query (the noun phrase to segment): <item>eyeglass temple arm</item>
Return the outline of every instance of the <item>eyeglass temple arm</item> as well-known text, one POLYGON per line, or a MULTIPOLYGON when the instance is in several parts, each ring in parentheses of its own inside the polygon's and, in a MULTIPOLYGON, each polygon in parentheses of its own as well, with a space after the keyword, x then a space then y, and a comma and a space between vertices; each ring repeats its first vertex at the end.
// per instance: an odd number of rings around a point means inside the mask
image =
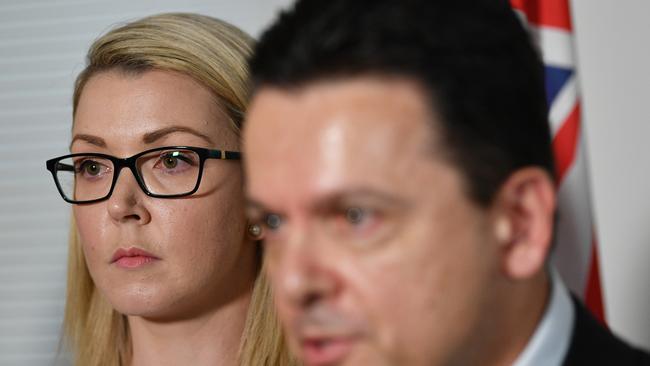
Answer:
POLYGON ((241 154, 240 152, 228 151, 214 150, 210 150, 208 156, 210 158, 226 160, 236 160, 241 159, 241 154))
POLYGON ((72 165, 59 162, 56 165, 56 170, 59 171, 75 171, 74 166, 72 165))

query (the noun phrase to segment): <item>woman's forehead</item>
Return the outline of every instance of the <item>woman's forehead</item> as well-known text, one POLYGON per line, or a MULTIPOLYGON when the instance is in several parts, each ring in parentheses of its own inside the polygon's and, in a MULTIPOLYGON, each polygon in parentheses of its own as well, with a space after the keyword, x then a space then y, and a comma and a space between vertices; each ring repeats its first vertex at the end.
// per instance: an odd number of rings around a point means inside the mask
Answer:
POLYGON ((186 137, 199 138, 220 147, 234 148, 238 146, 237 135, 233 132, 227 116, 210 90, 186 75, 175 72, 159 70, 152 70, 136 75, 113 71, 99 73, 90 78, 83 90, 77 107, 73 129, 73 136, 79 134, 96 136, 120 144, 126 142, 149 142, 157 138, 187 135, 186 137))

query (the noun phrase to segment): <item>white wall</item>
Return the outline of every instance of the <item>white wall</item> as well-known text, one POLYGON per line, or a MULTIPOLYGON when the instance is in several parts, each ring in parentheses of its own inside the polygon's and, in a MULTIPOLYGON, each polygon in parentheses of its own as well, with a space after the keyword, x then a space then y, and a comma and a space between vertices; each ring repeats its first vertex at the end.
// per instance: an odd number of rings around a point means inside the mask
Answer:
POLYGON ((584 118, 591 169, 592 190, 594 201, 607 317, 613 331, 650 350, 650 148, 647 143, 650 133, 650 24, 647 19, 650 9, 650 2, 646 0, 573 0, 573 6, 579 66, 583 92, 584 118))
MULTIPOLYGON (((194 11, 223 18, 256 35, 272 18, 276 9, 291 0, 196 0, 192 1, 154 0, 143 1, 123 0, 3 0, 0 4, 0 169, 0 365, 45 365, 52 364, 56 350, 63 307, 67 233, 69 206, 59 198, 44 163, 45 159, 66 153, 69 139, 71 86, 75 76, 83 68, 84 54, 93 39, 116 23, 163 11, 194 11)), ((650 350, 650 267, 646 264, 650 257, 650 227, 644 220, 650 216, 650 193, 645 188, 650 186, 650 159, 643 142, 650 133, 645 102, 650 99, 650 76, 645 68, 650 62, 650 49, 647 44, 650 27, 644 17, 650 10, 650 2, 643 0, 632 1, 574 0, 579 62, 582 77, 585 122, 591 163, 592 190, 594 194, 607 313, 612 329, 630 340, 650 350)))

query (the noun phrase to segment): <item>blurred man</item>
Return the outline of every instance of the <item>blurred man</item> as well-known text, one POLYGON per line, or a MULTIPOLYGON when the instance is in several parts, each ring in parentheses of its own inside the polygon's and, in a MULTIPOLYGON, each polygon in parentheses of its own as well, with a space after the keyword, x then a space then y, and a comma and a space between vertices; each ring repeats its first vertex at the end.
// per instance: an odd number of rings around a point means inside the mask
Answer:
POLYGON ((244 136, 250 219, 263 224, 266 263, 279 312, 295 353, 308 365, 482 365, 641 364, 650 358, 620 341, 599 325, 569 293, 547 261, 553 235, 555 189, 541 63, 525 32, 506 1, 305 0, 286 13, 264 34, 251 63, 255 89, 244 136))

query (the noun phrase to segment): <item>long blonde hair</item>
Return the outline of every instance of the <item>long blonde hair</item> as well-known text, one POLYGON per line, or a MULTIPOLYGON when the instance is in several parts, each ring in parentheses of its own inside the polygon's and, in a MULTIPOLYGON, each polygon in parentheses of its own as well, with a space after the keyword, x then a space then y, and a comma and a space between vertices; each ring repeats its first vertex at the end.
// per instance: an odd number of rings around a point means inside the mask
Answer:
MULTIPOLYGON (((127 24, 112 30, 95 41, 89 50, 87 57, 87 65, 76 80, 73 98, 73 118, 85 83, 98 72, 115 69, 130 73, 138 73, 153 69, 176 71, 188 75, 211 90, 220 106, 227 112, 232 129, 239 134, 248 100, 249 87, 247 59, 251 52, 252 39, 241 30, 221 20, 196 14, 171 13, 151 16, 127 24)), ((114 366, 127 366, 132 353, 130 336, 126 317, 116 311, 98 291, 89 273, 78 237, 78 232, 72 218, 70 232, 64 329, 65 344, 74 354, 76 365, 91 366, 107 365, 114 366)), ((252 297, 240 348, 240 364, 253 366, 264 365, 289 365, 295 363, 288 353, 272 304, 270 289, 262 270, 254 284, 252 297)))

